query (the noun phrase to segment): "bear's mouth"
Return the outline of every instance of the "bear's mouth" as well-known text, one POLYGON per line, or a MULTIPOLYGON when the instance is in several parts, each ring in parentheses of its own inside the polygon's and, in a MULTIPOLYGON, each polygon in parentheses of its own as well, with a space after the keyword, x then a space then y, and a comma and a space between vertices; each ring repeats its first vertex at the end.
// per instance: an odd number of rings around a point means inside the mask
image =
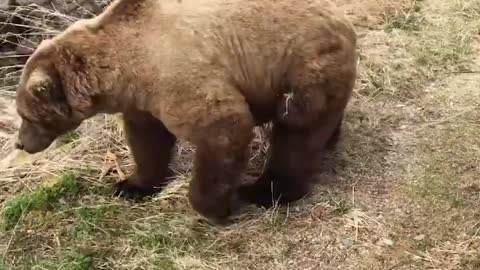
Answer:
POLYGON ((19 140, 15 143, 15 148, 19 150, 23 151, 29 154, 35 154, 41 152, 45 150, 52 144, 54 140, 44 138, 41 143, 37 143, 34 145, 29 145, 28 143, 24 143, 19 140))

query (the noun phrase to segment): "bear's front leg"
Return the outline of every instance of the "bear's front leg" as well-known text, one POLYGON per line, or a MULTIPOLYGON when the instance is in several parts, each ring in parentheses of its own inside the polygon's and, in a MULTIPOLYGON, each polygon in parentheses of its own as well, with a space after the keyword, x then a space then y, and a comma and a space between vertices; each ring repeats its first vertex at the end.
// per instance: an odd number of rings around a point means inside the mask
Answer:
POLYGON ((167 181, 167 179, 172 173, 169 168, 169 163, 171 159, 173 146, 175 145, 176 138, 167 130, 161 122, 150 114, 145 112, 132 112, 124 114, 125 131, 127 140, 136 165, 136 170, 129 178, 116 184, 116 190, 115 194, 123 196, 129 199, 140 199, 146 196, 152 195, 160 191, 167 181))
POLYGON ((217 224, 224 223, 231 214, 236 191, 240 181, 243 172, 248 162, 249 144, 253 136, 253 122, 250 115, 239 114, 215 122, 197 134, 201 134, 195 141, 197 148, 194 167, 194 172, 193 179, 189 188, 189 200, 193 208, 202 215, 217 224))

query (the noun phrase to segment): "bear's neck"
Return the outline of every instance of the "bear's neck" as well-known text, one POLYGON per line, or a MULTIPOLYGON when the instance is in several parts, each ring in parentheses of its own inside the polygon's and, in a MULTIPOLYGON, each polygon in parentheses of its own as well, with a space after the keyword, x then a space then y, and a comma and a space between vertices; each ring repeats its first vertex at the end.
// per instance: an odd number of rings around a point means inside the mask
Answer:
POLYGON ((146 111, 156 115, 159 113, 155 111, 158 107, 159 93, 155 91, 148 91, 148 80, 138 78, 137 74, 141 74, 140 71, 132 67, 130 70, 115 69, 92 72, 78 73, 75 82, 88 82, 88 85, 81 85, 82 88, 86 87, 91 99, 93 102, 92 115, 99 113, 115 114, 116 113, 127 113, 133 111, 146 111), (85 74, 91 75, 85 78, 85 74))
MULTIPOLYGON (((162 86, 158 83, 158 57, 153 56, 144 48, 150 45, 138 37, 146 35, 150 31, 139 21, 131 24, 114 25, 110 20, 103 21, 100 16, 96 19, 77 22, 70 30, 60 35, 55 39, 59 49, 58 54, 62 56, 55 58, 57 67, 69 91, 73 93, 83 92, 92 101, 90 115, 98 113, 123 113, 133 110, 150 111, 153 115, 158 113, 153 111, 159 106, 153 103, 158 101, 160 92, 152 90, 162 86), (90 29, 99 28, 95 32, 90 29)), ((153 4, 157 1, 144 1, 153 4)))
POLYGON ((144 91, 135 87, 135 85, 131 85, 130 87, 113 89, 110 91, 102 91, 93 97, 94 103, 94 111, 97 113, 105 113, 109 114, 122 113, 128 113, 134 111, 140 111, 149 112, 154 115, 158 115, 157 108, 159 106, 154 104, 160 99, 157 97, 158 93, 144 91))

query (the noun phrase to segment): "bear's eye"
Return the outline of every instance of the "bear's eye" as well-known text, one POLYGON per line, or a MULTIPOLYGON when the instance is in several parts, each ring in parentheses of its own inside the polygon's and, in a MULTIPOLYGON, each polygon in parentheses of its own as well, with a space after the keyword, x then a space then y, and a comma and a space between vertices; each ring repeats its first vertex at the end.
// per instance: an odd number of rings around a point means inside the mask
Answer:
POLYGON ((23 121, 24 121, 29 124, 41 126, 45 125, 45 121, 42 119, 35 119, 31 118, 26 115, 22 113, 19 113, 19 114, 23 121))
POLYGON ((35 122, 29 119, 25 118, 23 118, 23 120, 26 124, 34 126, 37 125, 35 122))
POLYGON ((21 115, 22 120, 26 122, 27 124, 32 125, 41 125, 41 123, 39 121, 31 119, 32 118, 26 117, 27 116, 21 114, 20 117, 21 115))
POLYGON ((21 117, 22 121, 24 121, 30 124, 31 123, 33 123, 33 121, 32 121, 22 113, 19 113, 20 117, 21 117))

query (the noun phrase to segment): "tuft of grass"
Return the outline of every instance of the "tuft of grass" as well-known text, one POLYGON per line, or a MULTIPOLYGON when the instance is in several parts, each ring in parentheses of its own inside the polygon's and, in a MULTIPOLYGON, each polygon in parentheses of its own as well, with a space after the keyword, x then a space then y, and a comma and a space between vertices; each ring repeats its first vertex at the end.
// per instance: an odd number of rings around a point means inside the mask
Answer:
POLYGON ((2 258, 0 258, 0 270, 7 270, 7 268, 4 262, 4 259, 2 258))
POLYGON ((461 1, 457 1, 451 5, 443 7, 443 12, 448 12, 454 16, 447 17, 440 15, 431 15, 427 23, 421 26, 421 33, 417 35, 418 39, 416 50, 413 51, 416 58, 417 63, 430 69, 438 70, 438 67, 448 68, 455 68, 475 52, 474 46, 474 42, 480 30, 480 17, 477 9, 472 7, 474 2, 480 5, 480 1, 468 1, 468 5, 461 1))
POLYGON ((462 262, 461 263, 462 269, 474 270, 475 269, 480 269, 480 253, 473 253, 475 254, 470 254, 462 258, 462 262))
POLYGON ((471 55, 474 51, 472 46, 474 37, 472 32, 464 31, 464 26, 456 25, 444 26, 441 31, 426 31, 420 42, 418 48, 414 53, 418 64, 428 67, 432 69, 436 69, 439 67, 447 67, 450 65, 456 65, 465 59, 467 55, 471 55))
POLYGON ((60 138, 58 138, 58 142, 62 145, 63 145, 67 144, 72 143, 80 139, 81 135, 78 131, 71 131, 64 135, 60 138))
MULTIPOLYGON (((409 100, 416 98, 423 94, 420 90, 432 82, 455 72, 464 71, 473 58, 469 57, 475 53, 475 41, 480 31, 480 16, 476 16, 478 11, 470 2, 478 1, 467 1, 469 5, 463 2, 432 4, 431 1, 416 0, 409 10, 398 10, 386 16, 385 33, 377 36, 387 38, 390 49, 381 53, 371 50, 367 47, 363 48, 364 52, 360 59, 362 63, 362 71, 361 86, 358 93, 370 101, 382 97, 384 101, 391 101, 392 99, 409 100), (377 56, 372 59, 371 55, 377 56)), ((373 44, 381 43, 380 39, 373 44)))
POLYGON ((385 21, 385 29, 388 33, 396 29, 412 32, 420 31, 422 26, 425 22, 425 17, 421 12, 423 0, 417 0, 413 2, 411 8, 408 10, 394 10, 393 13, 386 14, 385 21))
POLYGON ((189 222, 183 217, 178 216, 175 214, 166 215, 154 221, 150 220, 151 225, 146 226, 138 223, 134 236, 139 246, 153 251, 157 254, 164 255, 163 257, 167 258, 173 253, 177 256, 182 255, 186 255, 194 253, 205 256, 215 254, 216 248, 215 241, 219 233, 206 224, 198 222, 189 222))
POLYGON ((478 20, 480 16, 480 0, 472 0, 468 1, 455 1, 455 8, 457 15, 463 16, 465 19, 470 20, 478 20))
POLYGON ((33 270, 49 269, 68 270, 89 270, 94 269, 94 259, 92 255, 88 254, 79 253, 77 254, 70 254, 58 260, 52 260, 54 259, 46 260, 41 260, 32 265, 31 268, 33 270))
POLYGON ((74 197, 79 193, 81 186, 76 175, 70 174, 64 174, 57 182, 51 186, 40 187, 36 190, 19 195, 9 200, 6 204, 3 214, 3 225, 6 230, 10 229, 18 223, 22 216, 31 211, 40 210, 46 210, 51 207, 62 198, 67 197, 74 197))
POLYGON ((333 198, 329 200, 330 204, 332 207, 331 213, 336 216, 343 216, 349 213, 352 209, 352 205, 347 201, 343 199, 335 199, 333 198))
POLYGON ((75 226, 71 232, 73 238, 76 239, 80 238, 84 238, 92 234, 95 228, 105 219, 107 211, 111 208, 107 206, 102 206, 100 207, 81 207, 74 210, 76 216, 79 224, 75 225, 75 226))
POLYGON ((364 67, 365 71, 364 75, 366 79, 364 79, 366 86, 359 90, 358 93, 363 96, 369 99, 373 99, 382 94, 395 92, 392 88, 391 78, 392 74, 390 66, 379 66, 369 62, 367 58, 361 55, 361 59, 365 61, 364 67))

